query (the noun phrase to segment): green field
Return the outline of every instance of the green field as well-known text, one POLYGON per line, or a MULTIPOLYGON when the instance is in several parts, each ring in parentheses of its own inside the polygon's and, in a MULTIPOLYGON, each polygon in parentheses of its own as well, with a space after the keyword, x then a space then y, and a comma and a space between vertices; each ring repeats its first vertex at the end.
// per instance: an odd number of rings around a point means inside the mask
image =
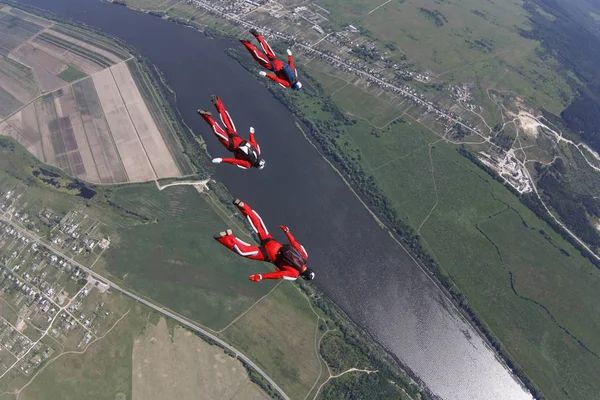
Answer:
MULTIPOLYGON (((303 398, 309 393, 313 396, 330 375, 323 360, 336 372, 341 368, 372 368, 380 371, 365 378, 360 372, 333 379, 322 388, 323 398, 334 399, 341 392, 358 395, 375 391, 390 399, 406 399, 403 389, 416 396, 419 389, 382 358, 382 350, 364 338, 342 314, 310 287, 306 288, 308 295, 301 293, 296 283, 267 281, 258 284, 248 281, 248 274, 271 269, 268 264, 243 259, 224 248, 211 238, 214 232, 230 227, 244 240, 251 241, 246 223, 218 201, 227 194, 219 187, 209 194, 200 194, 191 186, 173 186, 159 192, 153 183, 122 186, 93 186, 98 193, 88 202, 62 188, 58 189, 33 176, 32 172, 40 167, 40 163, 11 139, 0 138, 0 191, 15 190, 23 194, 19 204, 27 205, 21 211, 34 215, 44 208, 61 217, 73 210, 103 223, 101 231, 111 239, 110 247, 100 258, 92 257, 81 262, 121 285, 212 329, 256 362, 293 398, 303 398), (335 346, 319 347, 319 341, 325 334, 337 332, 335 346)), ((82 312, 88 314, 91 307, 102 301, 115 313, 106 319, 110 325, 128 310, 129 314, 104 338, 95 343, 83 354, 65 354, 56 359, 23 390, 19 398, 34 399, 46 393, 53 398, 120 398, 131 391, 131 349, 134 338, 141 334, 146 321, 156 322, 157 317, 133 302, 92 292, 82 312)), ((11 376, 10 388, 21 388, 32 379, 11 376)), ((0 312, 12 321, 16 318, 15 312, 0 303, 0 312)), ((55 178, 63 186, 71 180, 55 169, 49 169, 62 176, 55 178)), ((105 327, 97 332, 101 337, 106 331, 105 327)))
POLYGON ((68 82, 72 82, 76 80, 81 79, 87 76, 87 75, 75 68, 70 65, 67 65, 67 68, 57 76, 63 80, 68 82))
POLYGON ((259 366, 275 380, 290 397, 302 400, 309 392, 311 387, 320 377, 320 370, 325 369, 318 355, 317 344, 323 333, 317 329, 317 315, 312 311, 308 300, 290 282, 282 282, 273 292, 232 325, 219 335, 225 339, 252 359, 259 360, 259 366))
POLYGON ((538 219, 503 186, 458 154, 455 146, 439 141, 439 137, 417 123, 409 122, 390 125, 375 136, 371 127, 361 122, 347 128, 349 134, 338 139, 348 143, 347 149, 360 148, 362 164, 393 204, 394 208, 407 224, 420 232, 425 246, 464 294, 474 310, 516 361, 549 398, 593 399, 600 387, 594 376, 600 367, 600 341, 597 333, 600 329, 600 311, 594 293, 600 292, 600 272, 548 226, 538 219), (513 274, 515 289, 519 296, 511 288, 509 272, 513 274), (552 240, 546 240, 539 230, 546 232, 552 240), (563 256, 561 249, 570 255, 563 256))
MULTIPOLYGON (((200 195, 192 186, 174 186, 159 192, 154 184, 129 186, 115 190, 112 196, 114 203, 126 210, 148 218, 148 222, 124 228, 116 228, 116 243, 106 254, 107 270, 113 275, 123 280, 126 285, 184 315, 213 329, 220 329, 271 289, 274 283, 267 282, 263 285, 257 285, 247 280, 249 274, 269 267, 242 258, 227 250, 212 238, 214 233, 225 229, 230 226, 215 210, 215 206, 209 197, 200 195)), ((231 226, 241 235, 248 230, 245 226, 238 227, 231 226)))
POLYGON ((370 38, 376 39, 382 43, 393 43, 402 54, 433 74, 433 80, 444 83, 468 83, 477 92, 473 94, 481 102, 485 97, 488 88, 511 91, 536 104, 543 104, 546 109, 558 114, 576 94, 567 83, 567 73, 560 70, 552 57, 545 55, 538 42, 521 37, 518 29, 529 30, 527 12, 523 9, 521 1, 512 0, 505 2, 483 2, 476 0, 449 0, 441 2, 436 0, 419 0, 391 1, 373 11, 377 7, 384 3, 378 0, 357 1, 319 0, 319 4, 331 11, 331 17, 339 24, 349 24, 366 29, 370 38))
POLYGON ((113 400, 122 398, 129 399, 131 394, 132 356, 132 350, 135 338, 143 333, 146 320, 151 311, 142 307, 118 294, 111 294, 106 297, 105 301, 112 306, 118 304, 124 311, 120 312, 117 319, 109 327, 110 331, 99 335, 99 339, 88 347, 86 351, 78 350, 63 353, 48 365, 19 395, 19 399, 38 399, 42 398, 71 400, 86 398, 113 400), (126 397, 118 397, 125 393, 126 397))

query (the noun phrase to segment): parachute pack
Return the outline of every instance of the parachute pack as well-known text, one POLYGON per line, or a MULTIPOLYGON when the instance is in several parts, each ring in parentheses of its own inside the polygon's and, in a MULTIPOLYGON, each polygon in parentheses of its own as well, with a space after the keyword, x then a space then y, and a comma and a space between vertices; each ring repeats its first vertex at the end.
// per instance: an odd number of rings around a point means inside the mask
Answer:
POLYGON ((280 250, 277 257, 277 261, 283 263, 292 267, 302 272, 302 268, 306 263, 307 261, 303 255, 294 247, 289 244, 284 244, 280 250))
POLYGON ((248 141, 245 140, 239 144, 237 151, 238 151, 244 154, 249 162, 253 165, 257 165, 258 162, 260 158, 258 154, 254 148, 250 144, 248 141))

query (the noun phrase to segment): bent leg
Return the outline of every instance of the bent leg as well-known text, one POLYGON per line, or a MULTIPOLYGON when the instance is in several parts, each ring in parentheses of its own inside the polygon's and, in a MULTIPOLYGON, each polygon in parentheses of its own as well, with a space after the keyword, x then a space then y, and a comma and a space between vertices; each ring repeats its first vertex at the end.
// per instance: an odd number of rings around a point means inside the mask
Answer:
POLYGON ((212 128, 215 135, 220 142, 229 150, 230 141, 229 136, 217 123, 212 117, 211 115, 201 114, 201 116, 212 128))
POLYGON ((226 128, 228 135, 238 135, 234 124, 228 112, 225 108, 220 98, 215 96, 215 106, 220 116, 221 120, 226 128))
POLYGON ((250 224, 252 228, 258 235, 261 241, 262 242, 268 239, 272 239, 272 235, 269 233, 260 216, 246 204, 241 202, 239 203, 236 201, 235 203, 238 208, 247 219, 250 224))
POLYGON ((250 53, 255 60, 257 62, 263 67, 270 70, 272 69, 269 60, 269 58, 267 57, 253 45, 249 42, 245 40, 241 40, 242 43, 250 53))
POLYGON ((216 240, 220 243, 232 251, 243 257, 255 260, 266 261, 263 253, 259 247, 251 245, 237 238, 232 235, 228 235, 217 239, 216 240))
POLYGON ((256 38, 259 42, 261 46, 266 54, 268 58, 277 58, 273 51, 262 35, 257 35, 256 38))

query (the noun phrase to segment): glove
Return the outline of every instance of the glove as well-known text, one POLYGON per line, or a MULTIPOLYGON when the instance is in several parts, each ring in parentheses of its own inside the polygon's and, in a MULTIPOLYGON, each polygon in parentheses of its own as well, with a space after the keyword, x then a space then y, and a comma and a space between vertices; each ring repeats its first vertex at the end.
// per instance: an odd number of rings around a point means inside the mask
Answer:
POLYGON ((287 49, 287 53, 290 57, 292 54, 292 53, 290 49, 287 49))
POLYGON ((252 127, 250 127, 250 133, 255 133, 255 129, 252 127))
POLYGON ((289 228, 286 226, 282 225, 278 226, 285 232, 289 232, 289 228))
POLYGON ((258 282, 262 280, 262 275, 260 274, 254 274, 249 276, 249 280, 254 282, 258 282))
POLYGON ((222 158, 214 158, 213 160, 212 158, 212 163, 218 164, 222 162, 222 158))
POLYGON ((259 74, 260 76, 265 77, 266 77, 267 73, 264 71, 260 71, 259 74))

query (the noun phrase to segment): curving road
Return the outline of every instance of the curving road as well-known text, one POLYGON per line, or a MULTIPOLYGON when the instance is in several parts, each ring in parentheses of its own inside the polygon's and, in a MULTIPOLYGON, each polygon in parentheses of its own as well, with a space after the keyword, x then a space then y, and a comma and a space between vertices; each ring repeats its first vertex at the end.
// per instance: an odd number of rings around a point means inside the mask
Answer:
POLYGON ((160 306, 156 305, 145 299, 123 288, 99 274, 86 267, 44 242, 38 237, 21 227, 4 216, 0 216, 0 220, 10 225, 17 230, 39 244, 44 246, 49 249, 57 255, 89 273, 94 278, 108 285, 112 288, 156 311, 175 320, 184 326, 216 342, 223 347, 236 354, 236 357, 243 361, 257 372, 286 400, 291 400, 285 393, 265 372, 246 356, 238 350, 221 339, 197 325, 160 306))

